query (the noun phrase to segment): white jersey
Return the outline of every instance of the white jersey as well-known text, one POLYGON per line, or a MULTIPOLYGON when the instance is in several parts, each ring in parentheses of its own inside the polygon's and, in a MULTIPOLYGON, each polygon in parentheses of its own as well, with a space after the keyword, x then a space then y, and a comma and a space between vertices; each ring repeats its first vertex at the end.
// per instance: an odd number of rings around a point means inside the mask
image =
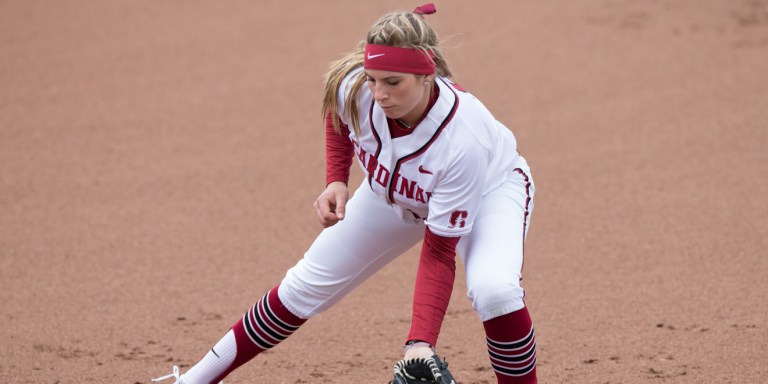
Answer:
MULTIPOLYGON (((386 200, 406 221, 425 221, 432 232, 444 236, 461 236, 470 233, 483 196, 510 178, 515 168, 525 167, 525 162, 519 156, 514 135, 505 126, 498 122, 480 101, 469 93, 460 90, 449 80, 437 76, 435 82, 439 88, 439 97, 428 113, 411 134, 392 139, 385 114, 374 100, 367 86, 361 88, 358 99, 361 136, 350 130, 349 138, 353 142, 355 154, 371 189, 379 197, 386 200)), ((341 85, 339 93, 340 119, 350 127, 349 116, 343 113, 345 96, 353 79, 360 75, 362 68, 350 73, 341 85)))

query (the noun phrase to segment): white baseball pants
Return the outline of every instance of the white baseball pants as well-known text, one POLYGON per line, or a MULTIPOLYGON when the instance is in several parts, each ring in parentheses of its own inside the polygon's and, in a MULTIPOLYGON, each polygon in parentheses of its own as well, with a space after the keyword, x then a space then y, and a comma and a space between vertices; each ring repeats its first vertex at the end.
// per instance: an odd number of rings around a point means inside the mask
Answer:
MULTIPOLYGON (((278 294, 285 306, 299 318, 309 318, 328 309, 356 287, 387 264, 422 240, 425 229, 424 223, 407 223, 384 201, 374 195, 364 181, 347 204, 345 219, 322 231, 300 261, 288 271, 279 288, 278 294)), ((465 266, 468 295, 481 320, 485 321, 524 308, 524 290, 520 287, 524 242, 533 208, 534 187, 527 165, 500 187, 485 195, 471 233, 461 238, 457 246, 457 252, 465 266)))

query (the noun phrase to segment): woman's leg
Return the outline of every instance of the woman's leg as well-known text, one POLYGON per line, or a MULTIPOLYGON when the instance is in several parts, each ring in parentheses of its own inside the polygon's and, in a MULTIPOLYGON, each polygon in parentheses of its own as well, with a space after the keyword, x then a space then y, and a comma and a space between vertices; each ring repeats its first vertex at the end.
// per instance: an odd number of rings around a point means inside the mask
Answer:
POLYGON ((293 333, 307 319, 329 308, 378 270, 421 240, 424 229, 423 224, 407 224, 384 202, 375 197, 367 185, 363 184, 348 202, 345 219, 322 231, 297 265, 290 269, 281 283, 270 291, 252 307, 208 353, 202 360, 181 377, 185 384, 216 383, 240 366, 262 352, 273 347, 293 333))
POLYGON ((323 231, 298 263, 288 271, 279 288, 279 296, 291 312, 302 318, 308 318, 326 310, 345 296, 361 283, 397 257, 422 240, 424 233, 424 224, 407 223, 387 204, 371 192, 368 185, 364 183, 357 191, 347 206, 345 219, 334 226, 323 231))
POLYGON ((533 186, 525 172, 520 170, 513 180, 485 196, 471 233, 460 240, 457 250, 464 262, 467 276, 468 295, 484 326, 490 359, 499 383, 536 383, 536 353, 533 326, 524 301, 524 291, 521 285, 525 235, 527 231, 532 209, 533 186))

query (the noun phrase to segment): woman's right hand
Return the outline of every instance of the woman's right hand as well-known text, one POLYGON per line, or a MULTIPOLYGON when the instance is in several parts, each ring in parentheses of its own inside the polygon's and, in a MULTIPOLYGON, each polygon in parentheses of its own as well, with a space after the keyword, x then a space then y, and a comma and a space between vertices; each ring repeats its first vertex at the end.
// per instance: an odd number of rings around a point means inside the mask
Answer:
POLYGON ((318 197, 314 203, 314 207, 320 223, 326 228, 333 226, 340 220, 344 219, 346 203, 349 197, 349 191, 346 183, 340 181, 336 181, 330 183, 322 193, 318 197))

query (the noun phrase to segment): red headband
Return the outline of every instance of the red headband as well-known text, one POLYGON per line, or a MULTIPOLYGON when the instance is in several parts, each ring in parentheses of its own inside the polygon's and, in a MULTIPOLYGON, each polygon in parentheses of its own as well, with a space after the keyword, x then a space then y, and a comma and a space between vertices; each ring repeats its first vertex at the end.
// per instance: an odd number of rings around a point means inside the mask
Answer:
POLYGON ((435 72, 434 55, 431 51, 427 54, 424 50, 371 44, 366 44, 365 49, 364 68, 416 74, 432 74, 435 72))
MULTIPOLYGON (((432 74, 435 72, 434 54, 432 51, 425 51, 418 49, 405 48, 382 45, 368 44, 365 47, 364 68, 416 74, 432 74)), ((429 3, 418 7, 412 12, 422 16, 436 12, 435 4, 429 3)))

